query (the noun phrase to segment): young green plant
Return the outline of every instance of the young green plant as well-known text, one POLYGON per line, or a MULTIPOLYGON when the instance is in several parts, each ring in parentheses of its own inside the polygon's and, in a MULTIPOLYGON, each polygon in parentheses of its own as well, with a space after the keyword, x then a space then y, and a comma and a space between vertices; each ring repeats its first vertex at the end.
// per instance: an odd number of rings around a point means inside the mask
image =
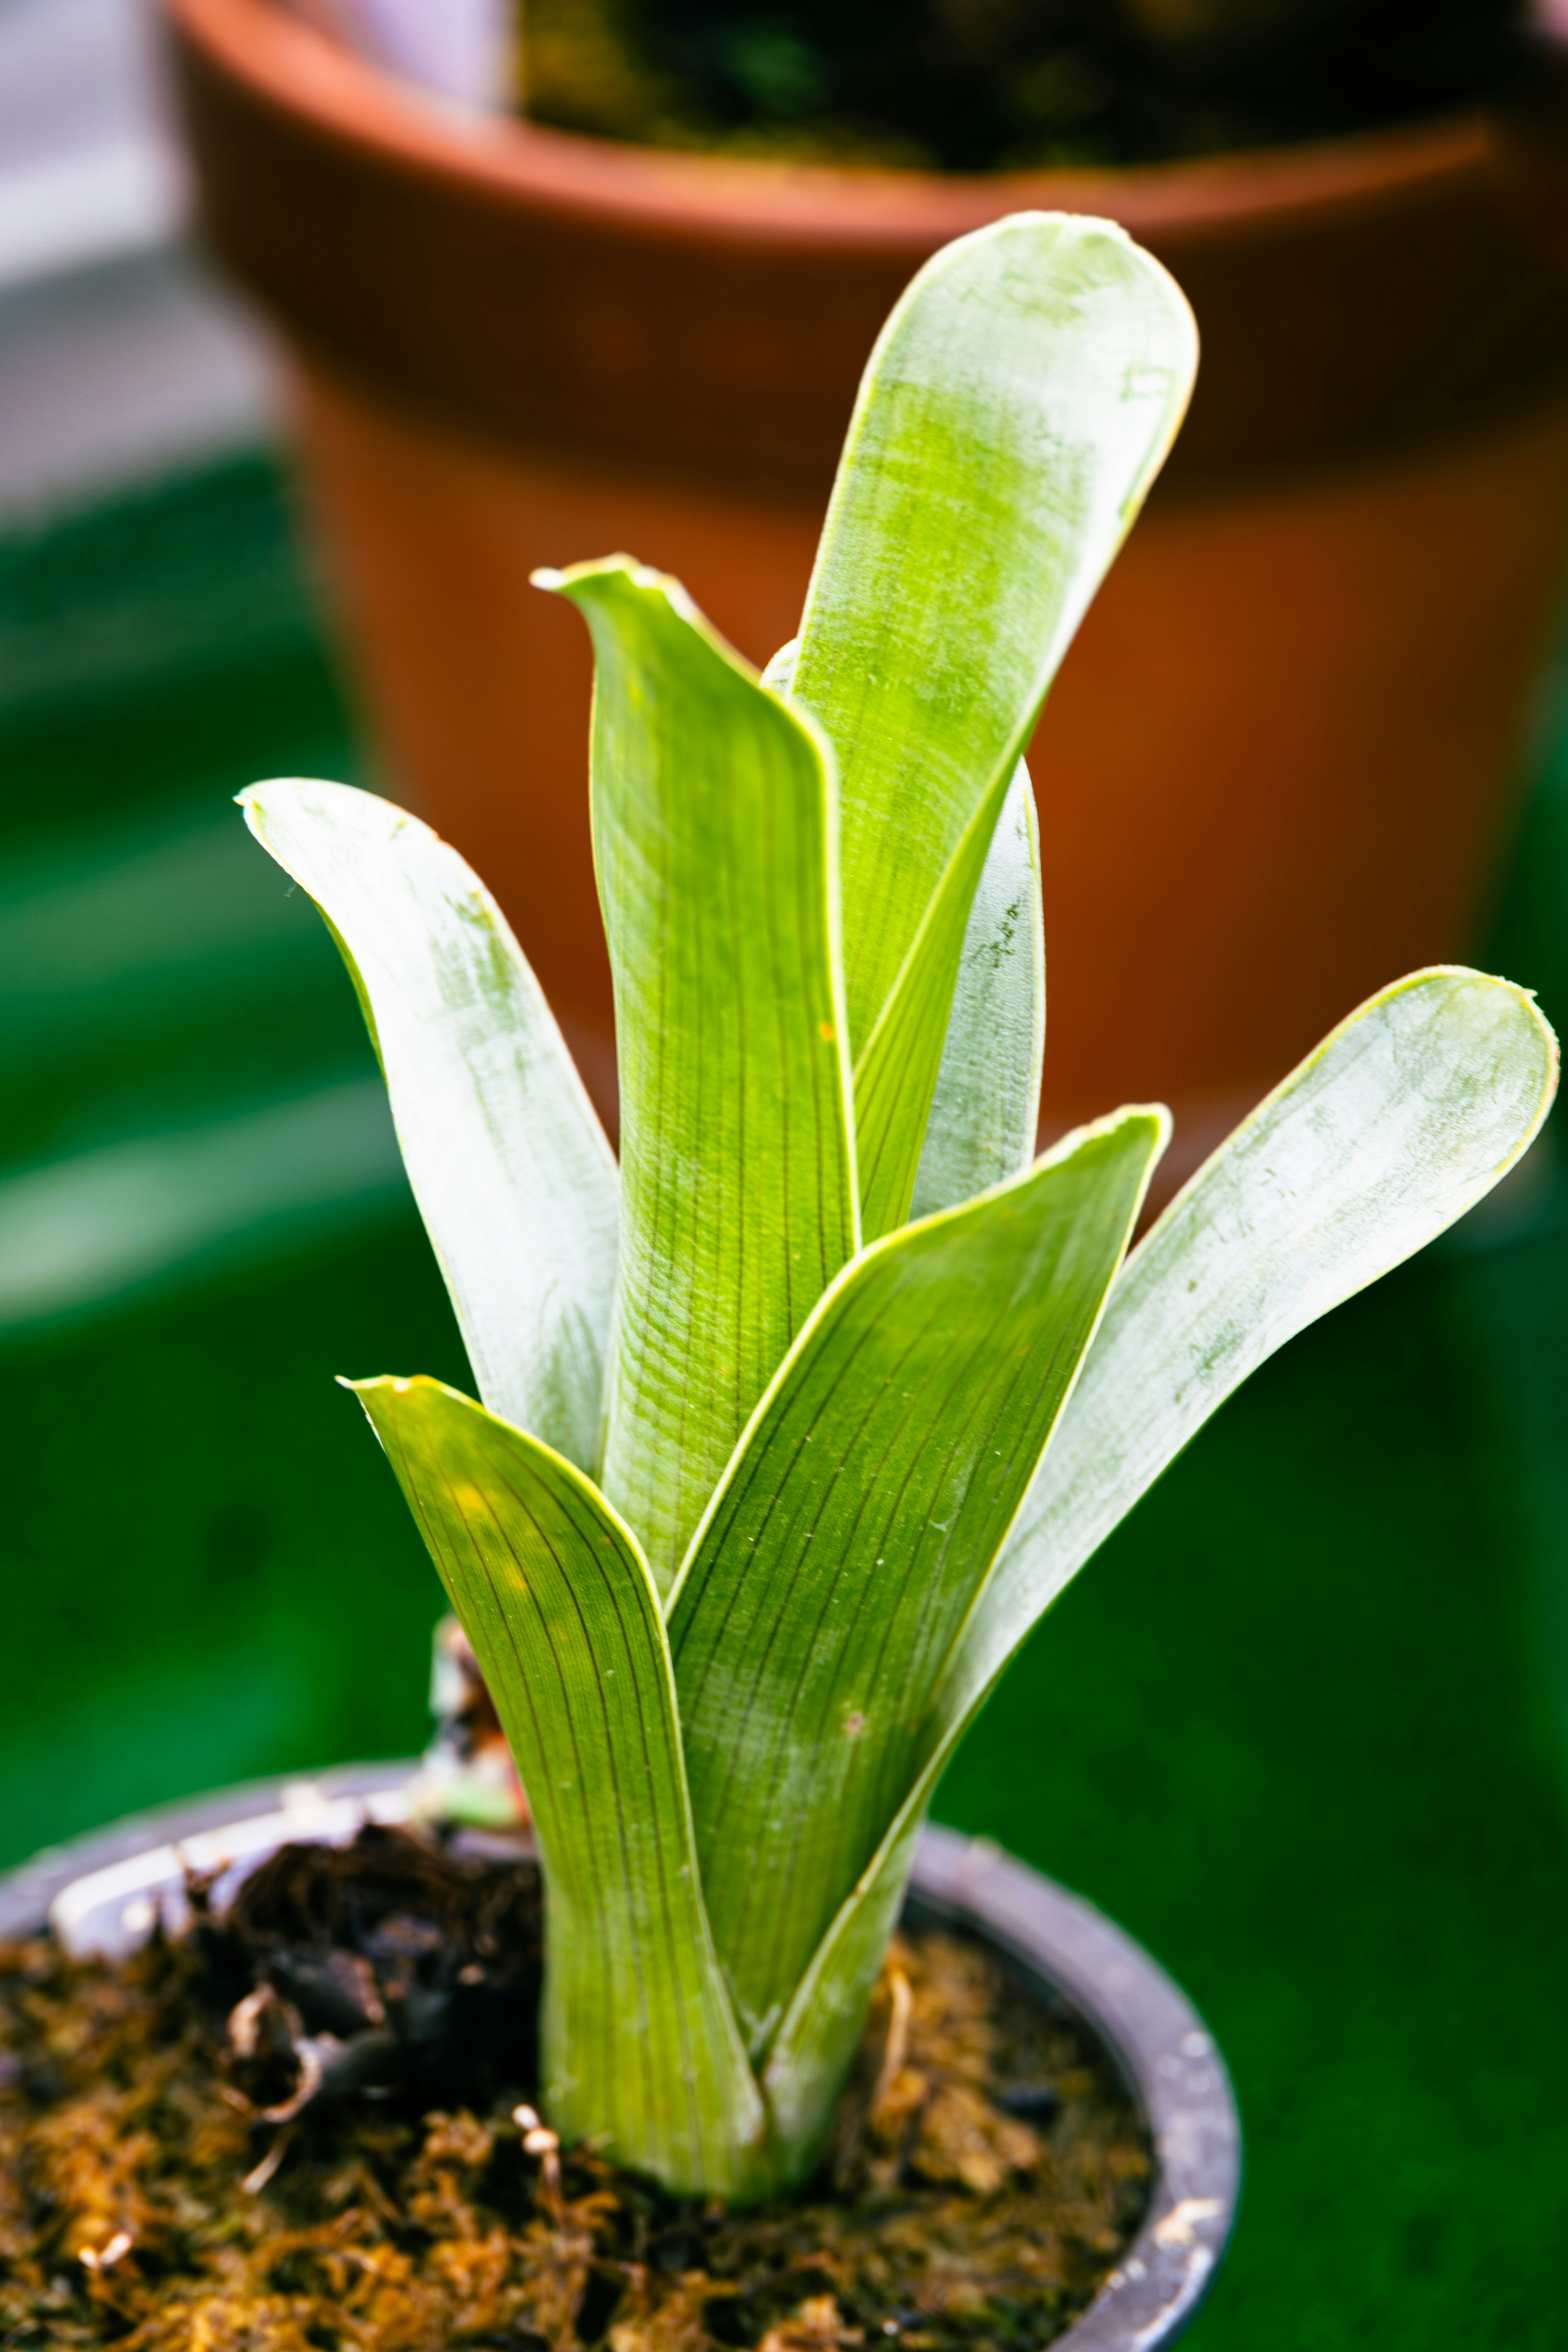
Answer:
POLYGON ((595 850, 616 992, 622 1122, 618 1169, 537 984, 491 898, 451 848, 385 801, 327 782, 275 782, 244 796, 256 836, 319 903, 349 963, 381 1059, 410 1180, 457 1308, 481 1402, 423 1377, 355 1381, 490 1686, 531 1805, 548 1889, 543 2095, 553 2124, 680 2191, 744 2200, 793 2189, 818 2159, 937 1776, 1005 1663, 1076 1570, 1245 1375, 1294 1333, 1463 1215, 1530 1144, 1555 1087, 1554 1041, 1525 993, 1462 969, 1420 971, 1363 1005, 1251 1116, 1126 1255, 1169 1125, 1160 1107, 1125 1107, 1034 1157, 1044 1024, 1044 952, 1035 809, 1020 758, 1052 675, 1178 428, 1196 360, 1191 315, 1170 278, 1111 225, 1033 213, 962 238, 922 269, 887 323, 863 381, 797 639, 759 679, 668 579, 620 557, 541 577, 583 612, 597 659, 590 769, 595 850))

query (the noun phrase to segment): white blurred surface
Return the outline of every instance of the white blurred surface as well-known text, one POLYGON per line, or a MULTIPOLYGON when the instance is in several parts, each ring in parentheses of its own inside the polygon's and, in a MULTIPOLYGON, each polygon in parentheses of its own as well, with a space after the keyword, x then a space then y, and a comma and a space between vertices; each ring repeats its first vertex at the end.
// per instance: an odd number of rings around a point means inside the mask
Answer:
POLYGON ((71 267, 163 245, 179 231, 184 206, 184 175, 164 123, 151 26, 140 0, 0 0, 0 292, 71 267))
POLYGON ((274 436, 278 403, 263 336, 184 248, 187 184, 159 82, 156 42, 146 0, 0 0, 0 523, 91 497, 274 436))
POLYGON ((505 105, 510 76, 511 0, 289 0, 298 12, 410 82, 460 107, 488 110, 505 105))
POLYGON ((127 262, 55 278, 0 300, 0 523, 125 488, 138 481, 269 440, 276 431, 277 407, 272 365, 262 336, 237 306, 184 250, 170 246, 127 262))

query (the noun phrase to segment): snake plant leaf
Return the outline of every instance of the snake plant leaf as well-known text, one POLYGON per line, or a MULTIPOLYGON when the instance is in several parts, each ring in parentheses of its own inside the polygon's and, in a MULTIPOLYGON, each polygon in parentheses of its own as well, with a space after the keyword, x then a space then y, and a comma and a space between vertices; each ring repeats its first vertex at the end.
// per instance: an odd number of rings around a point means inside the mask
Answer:
POLYGON ((903 1889, 916 1832, 941 1771, 999 1674, 1047 1608, 1132 1506, 1247 1376, 1295 1334, 1419 1250, 1479 1202, 1529 1147, 1548 1112, 1557 1084, 1556 1042, 1527 992, 1477 972, 1445 966, 1410 975, 1360 1006, 1240 1127, 1199 1171, 1131 1255, 1112 1291, 1089 1356, 983 1596, 952 1654, 901 1806, 810 1965, 776 2039, 763 2080, 783 2134, 839 2080, 903 1889))
POLYGON ((616 1264, 618 1205, 615 1159, 542 992, 494 899, 458 855, 416 817, 372 794, 333 782, 278 779, 239 795, 251 833, 319 907, 348 965, 381 1063, 407 1175, 448 1288, 480 1392, 489 1406, 588 1470, 596 1464, 616 1264))
POLYGON ((700 1868, 715 1937, 753 2056, 760 2054, 822 1935, 878 1844, 920 1760, 916 1746, 947 1657, 988 1575, 1087 1347, 1169 1126, 1163 1110, 1133 1108, 1070 1138, 1019 1178, 867 1249, 825 1297, 766 1394, 701 1528, 670 1605, 669 1622, 700 1868))
POLYGON ((791 690, 823 722, 840 771, 846 989, 854 1062, 866 1233, 889 1229, 907 1214, 973 897, 1006 790, 1049 681, 1172 443, 1190 393, 1197 346, 1191 313, 1173 280, 1112 223, 1033 212, 1014 215, 950 244, 921 270, 887 322, 862 381, 805 610, 791 690))
POLYGON ((552 2123, 569 2139, 595 2136, 618 2159, 679 2193, 752 2194, 766 2154, 767 2116, 739 2038, 702 1905, 666 1634, 657 1594, 635 1538, 591 1483, 560 1455, 437 1381, 424 1379, 351 1382, 381 1439, 489 1687, 528 1792, 546 1874, 550 1950, 543 2017, 546 2102, 552 2123))
POLYGON ((771 692, 709 627, 677 583, 619 558, 540 578, 578 604, 594 636, 596 673, 591 762, 595 850, 615 981, 622 1116, 621 1282, 604 1454, 604 1489, 638 1533, 658 1581, 667 1584, 753 1406, 821 1293, 858 1244, 854 1146, 837 922, 836 817, 832 761, 815 721, 771 692))
POLYGON ((971 908, 934 1095, 921 1154, 910 1212, 917 1220, 964 1201, 1027 1166, 1033 1155, 1037 1129, 1046 1013, 1045 947, 1037 825, 1029 773, 1021 761, 996 826, 971 908))

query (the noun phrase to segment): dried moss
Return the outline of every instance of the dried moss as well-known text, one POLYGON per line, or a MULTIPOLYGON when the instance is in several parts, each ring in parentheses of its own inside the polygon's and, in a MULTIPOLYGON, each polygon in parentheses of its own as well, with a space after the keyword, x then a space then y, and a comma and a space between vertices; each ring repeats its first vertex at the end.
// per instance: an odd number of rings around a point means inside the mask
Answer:
MULTIPOLYGON (((590 2155, 528 2154, 513 2108, 534 2094, 525 2063, 477 2110, 432 2095, 478 2079, 472 2038, 435 1996, 525 1984, 538 1963, 537 1909, 515 1865, 456 1864, 426 1848, 412 1862, 382 1834, 328 1865, 287 1849, 237 1916, 149 1947, 123 1966, 68 1961, 48 1939, 0 1948, 0 2344, 116 2347, 126 2352, 419 2352, 447 2347, 606 2347, 606 2352, 826 2352, 880 2340, 921 2352, 963 2345, 1021 2352, 1048 2342, 1091 2295, 1137 2226, 1151 2167, 1144 2137, 1107 2063, 1076 2019, 1025 1995, 980 1945, 926 1931, 896 1941, 823 2176, 810 2198, 740 2215, 674 2201, 590 2155), (400 1971, 423 2033, 416 2053, 304 2102, 297 2042, 326 2050, 327 2070, 354 2037, 305 2032, 300 2010, 276 1989, 332 1979, 374 2014, 400 1971), (290 2030, 267 2050, 227 2005, 241 1965, 252 1980, 237 2005, 252 2018, 275 2011, 290 2030)), ((531 2061, 531 2033, 504 2046, 531 2061)))

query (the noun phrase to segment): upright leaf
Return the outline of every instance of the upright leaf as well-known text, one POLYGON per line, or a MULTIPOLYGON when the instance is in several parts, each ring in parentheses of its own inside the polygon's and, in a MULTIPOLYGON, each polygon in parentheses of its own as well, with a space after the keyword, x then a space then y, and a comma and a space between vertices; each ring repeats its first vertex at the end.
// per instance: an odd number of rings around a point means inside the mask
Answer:
POLYGON ((492 1411, 528 1428, 584 1468, 595 1464, 616 1260, 617 1187, 614 1158, 542 994, 495 902, 459 856, 415 816, 372 794, 331 782, 279 779, 239 796, 251 833, 318 905, 348 964, 382 1065, 405 1166, 448 1288, 481 1394, 492 1411))
POLYGON ((1037 1133, 1046 1013, 1046 969, 1037 825, 1029 775, 1020 761, 990 845, 971 908, 933 1098, 919 1164, 910 1214, 918 1219, 973 1197, 1030 1163, 1037 1133))
POLYGON ((701 1528, 670 1608, 670 1630, 700 1865, 716 1941, 753 2053, 764 2045, 815 1948, 900 1804, 918 1759, 916 1743, 944 1663, 984 1584, 1075 1375, 1167 1130, 1164 1112, 1134 1109, 1075 1135, 1023 1177, 866 1251, 826 1296, 764 1399, 701 1528))
POLYGON ((551 2118, 567 2138, 595 2137, 616 2159, 683 2193, 745 2195, 763 2183, 767 2123, 717 1965, 698 1877, 668 1654, 658 1599, 635 1539, 587 1480, 558 1455, 437 1382, 424 1379, 352 1382, 386 1451, 485 1676, 529 1794, 546 1874, 549 1947, 543 2019, 546 2099, 551 2118))
POLYGON ((919 1768, 879 1848, 812 1959, 774 2044, 763 2082, 785 2137, 841 2079, 907 1876, 916 1832, 942 1769, 1005 1664, 1056 1597, 1133 1504, 1247 1376, 1300 1329, 1417 1251, 1482 1198, 1531 1143, 1557 1085, 1556 1041, 1528 995, 1507 982, 1458 968, 1435 968, 1395 983, 1353 1013, 1205 1164, 1132 1255, 1112 1291, 1089 1356, 985 1591, 952 1658, 918 1745, 919 1768))
POLYGON ((617 559, 541 577, 581 605, 594 636, 596 665, 592 771, 595 850, 615 980, 622 1114, 621 1286, 604 1461, 605 1490, 638 1532, 658 1581, 666 1584, 755 1402, 823 1289, 858 1246, 855 1169, 837 925, 836 832, 831 758, 811 719, 768 691, 709 628, 676 583, 617 559))
MULTIPOLYGON (((927 922, 940 930, 948 908, 973 891, 939 1068, 908 1213, 916 1219, 966 1200, 1029 1163, 1037 1130, 1046 1009, 1044 931, 1037 824, 1028 771, 1020 759, 973 887, 971 867, 979 851, 979 835, 949 871, 927 922)), ((863 1198, 872 1232, 900 1222, 912 1128, 900 1116, 909 1088, 910 1059, 921 1057, 917 1033, 934 1020, 944 977, 940 960, 927 959, 914 967, 924 975, 924 989, 905 991, 861 1066, 857 1087, 858 1115, 868 1128, 874 1159, 860 1154, 863 1198)), ((793 638, 776 652, 763 673, 763 685, 791 694, 800 640, 793 638)))
POLYGON ((1112 223, 1038 213, 1013 215, 948 246, 921 270, 888 321, 864 377, 803 618, 792 689, 826 728, 840 766, 846 973, 867 1233, 889 1229, 907 1213, 973 896, 1008 783, 1052 675, 1169 447, 1188 397, 1197 349, 1190 311, 1173 280, 1112 223))

